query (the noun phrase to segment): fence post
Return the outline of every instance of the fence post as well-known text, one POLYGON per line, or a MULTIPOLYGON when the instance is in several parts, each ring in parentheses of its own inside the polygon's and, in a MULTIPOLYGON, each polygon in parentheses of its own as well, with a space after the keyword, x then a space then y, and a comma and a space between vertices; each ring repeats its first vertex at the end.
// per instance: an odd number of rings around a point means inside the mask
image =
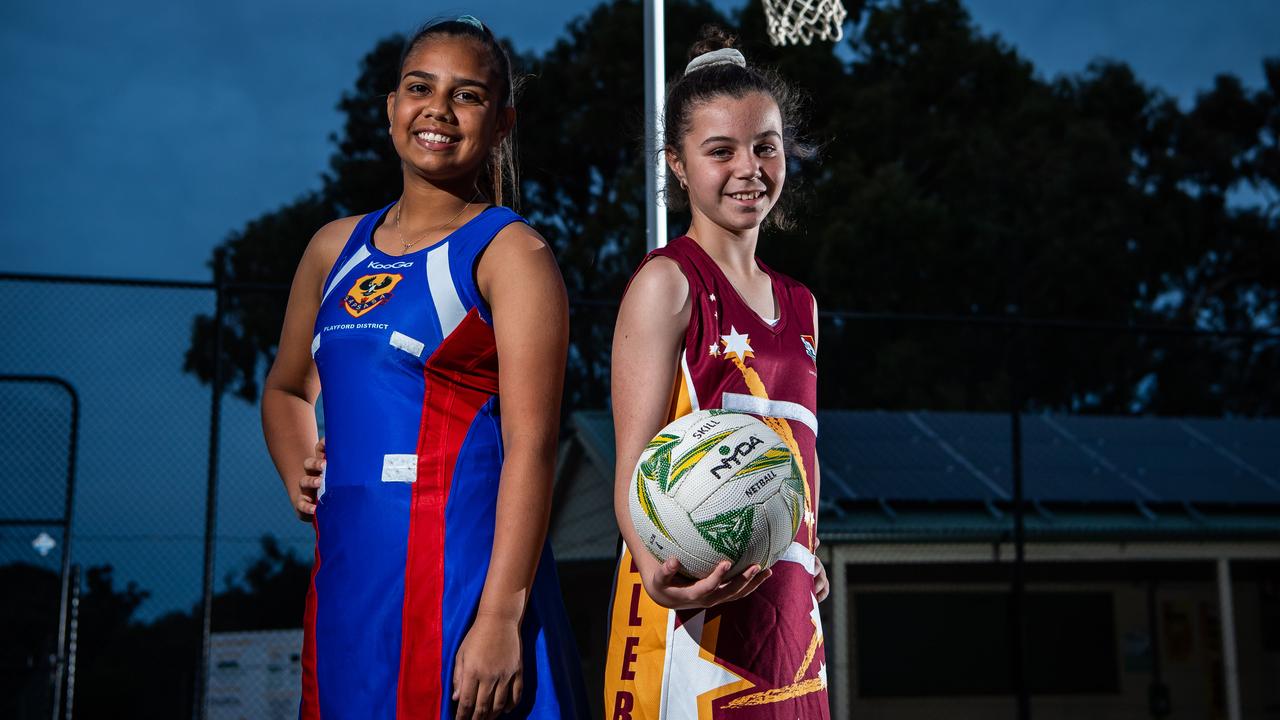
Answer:
POLYGON ((215 295, 213 368, 212 373, 207 477, 206 509, 204 539, 204 559, 201 608, 201 629, 194 697, 193 718, 203 720, 207 715, 207 701, 211 622, 213 597, 213 581, 217 508, 217 489, 221 399, 222 395, 222 375, 221 371, 223 348, 222 344, 225 307, 225 255, 223 249, 217 249, 214 258, 214 285, 215 295))
POLYGON ((78 651, 78 627, 81 587, 81 569, 79 564, 74 564, 71 569, 70 602, 67 639, 65 647, 66 667, 65 703, 63 713, 63 720, 72 720, 74 709, 74 699, 76 668, 76 659, 78 651))
POLYGON ((1233 593, 1231 584, 1230 561, 1228 557, 1219 557, 1216 562, 1216 576, 1219 600, 1219 623, 1222 647, 1222 665, 1224 678, 1226 701, 1226 712, 1228 720, 1240 720, 1242 716, 1236 636, 1233 593))
POLYGON ((1011 649, 1011 661, 1012 679, 1017 700, 1017 719, 1029 720, 1031 716, 1029 691, 1026 674, 1026 615, 1024 565, 1025 555, 1024 504, 1021 417, 1023 405, 1023 394, 1021 373, 1023 368, 1023 326, 1018 322, 1010 335, 1009 367, 1012 468, 1012 503, 1014 556, 1010 597, 1011 649))

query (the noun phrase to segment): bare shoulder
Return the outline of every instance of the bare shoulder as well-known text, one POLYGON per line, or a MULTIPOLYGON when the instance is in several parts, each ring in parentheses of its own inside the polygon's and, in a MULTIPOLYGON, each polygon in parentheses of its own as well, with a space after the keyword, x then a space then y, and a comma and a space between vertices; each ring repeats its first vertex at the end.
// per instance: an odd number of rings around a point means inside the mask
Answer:
POLYGON ((357 224, 363 216, 353 216, 332 221, 323 225, 310 239, 298 263, 294 277, 291 298, 314 296, 318 301, 323 283, 357 224))
POLYGON ((325 224, 313 236, 309 242, 303 257, 304 261, 314 263, 318 269, 323 269, 326 273, 335 261, 357 225, 364 215, 358 215, 337 219, 325 224))
POLYGON ((538 278, 559 277, 559 269, 550 245, 535 229, 522 222, 512 222, 497 232, 484 250, 476 267, 476 277, 483 295, 488 296, 487 290, 494 280, 501 279, 503 283, 520 285, 526 282, 539 282, 538 278))
POLYGON ((486 256, 492 255, 501 257, 512 256, 520 256, 529 252, 551 251, 550 245, 540 233, 529 225, 523 222, 511 222, 500 230, 493 238, 485 252, 486 256))
POLYGON ((631 303, 638 302, 655 309, 668 309, 673 312, 679 312, 688 304, 689 294, 689 282, 677 261, 661 256, 655 256, 648 259, 636 274, 628 287, 625 301, 631 303))
POLYGON ((506 298, 563 296, 566 291, 555 256, 549 244, 538 232, 523 222, 512 222, 500 230, 490 241, 483 251, 475 268, 475 278, 482 297, 490 303, 506 298))
POLYGON ((632 282, 632 287, 639 285, 652 286, 662 289, 669 290, 682 287, 687 292, 688 282, 679 264, 673 259, 661 255, 657 255, 648 259, 636 274, 632 282))

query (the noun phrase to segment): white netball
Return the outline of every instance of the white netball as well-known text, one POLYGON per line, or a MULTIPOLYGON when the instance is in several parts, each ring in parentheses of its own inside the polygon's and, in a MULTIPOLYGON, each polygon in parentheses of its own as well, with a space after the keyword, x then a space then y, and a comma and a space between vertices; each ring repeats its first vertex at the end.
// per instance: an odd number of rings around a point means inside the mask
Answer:
POLYGON ((674 555, 679 561, 684 574, 697 578, 706 577, 725 558, 733 563, 729 575, 733 576, 755 563, 766 569, 778 559, 794 539, 804 510, 804 486, 798 465, 784 441, 762 421, 750 415, 722 410, 705 410, 688 414, 667 425, 647 444, 634 471, 629 492, 631 517, 638 535, 650 552, 661 562, 674 555))

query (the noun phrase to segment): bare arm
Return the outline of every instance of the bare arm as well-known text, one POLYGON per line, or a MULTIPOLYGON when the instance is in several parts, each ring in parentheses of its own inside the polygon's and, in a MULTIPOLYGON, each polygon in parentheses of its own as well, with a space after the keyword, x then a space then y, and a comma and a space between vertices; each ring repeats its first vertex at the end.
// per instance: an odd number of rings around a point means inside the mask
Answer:
MULTIPOLYGON (((813 511, 815 514, 815 524, 818 511, 818 502, 820 495, 820 475, 819 462, 815 442, 814 467, 814 474, 813 511)), ((819 345, 819 315, 816 297, 813 297, 813 307, 814 351, 816 356, 819 345)))
POLYGON ((499 361, 499 386, 504 456, 500 479, 493 555, 478 612, 520 620, 547 532, 559 429, 559 416, 568 343, 568 306, 565 288, 552 251, 536 232, 524 225, 511 225, 496 238, 481 260, 477 273, 478 285, 491 306, 499 361))
POLYGON ((675 261, 659 257, 651 260, 639 271, 631 283, 620 307, 613 337, 611 383, 616 455, 614 486, 614 510, 622 536, 644 578, 650 576, 659 564, 639 539, 630 516, 629 489, 632 473, 646 445, 665 424, 683 337, 691 316, 691 303, 688 283, 675 261))
POLYGON ((628 494, 632 473, 646 445, 665 424, 685 329, 689 324, 692 308, 688 283, 675 261, 659 257, 649 261, 637 274, 623 299, 614 333, 611 380, 615 433, 616 460, 614 486, 614 509, 620 532, 639 570, 646 591, 658 603, 668 608, 705 607, 746 595, 770 574, 754 565, 738 577, 725 582, 730 563, 722 561, 709 577, 692 583, 678 575, 679 565, 675 557, 660 565, 641 542, 632 524, 628 494))
POLYGON ((515 708, 522 691, 519 630, 547 533, 558 435, 558 425, 568 342, 568 306, 564 284, 552 252, 543 239, 529 227, 514 223, 499 233, 484 254, 476 271, 479 289, 491 307, 499 362, 499 387, 504 455, 499 484, 493 550, 475 621, 456 655, 453 696, 458 702, 457 718, 486 717, 515 708))
POLYGON ((291 288, 277 354, 264 384, 261 409, 264 434, 269 451, 293 506, 301 519, 309 521, 314 513, 314 488, 307 476, 309 457, 317 451, 317 429, 315 419, 315 403, 320 390, 318 374, 310 354, 311 335, 320 303, 323 280, 358 218, 348 218, 327 224, 313 238, 299 263, 291 288))
MULTIPOLYGON (((815 554, 815 560, 817 567, 817 572, 814 579, 814 593, 819 602, 824 601, 829 594, 830 586, 824 564, 815 554)), ((819 504, 820 492, 820 464, 815 447, 813 474, 813 502, 814 522, 816 526, 819 504)), ((818 320, 818 309, 815 297, 813 307, 814 348, 816 353, 818 346, 819 331, 818 320)), ((816 536, 816 527, 815 528, 815 551, 820 541, 816 536)))

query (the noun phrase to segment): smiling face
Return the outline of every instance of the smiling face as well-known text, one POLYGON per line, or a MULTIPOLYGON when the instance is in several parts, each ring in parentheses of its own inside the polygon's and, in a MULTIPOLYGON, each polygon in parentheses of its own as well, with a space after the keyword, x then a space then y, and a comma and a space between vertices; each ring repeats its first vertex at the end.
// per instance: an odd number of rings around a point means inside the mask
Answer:
POLYGON ((505 104, 505 79, 498 74, 485 47, 473 38, 443 36, 425 37, 405 59, 397 89, 388 96, 387 107, 393 144, 405 167, 435 182, 459 181, 471 184, 491 150, 509 131, 514 121, 514 110, 505 104))
POLYGON ((688 131, 681 140, 679 154, 668 148, 668 161, 677 178, 686 184, 691 209, 696 223, 700 216, 724 229, 737 234, 757 229, 778 200, 785 180, 786 168, 780 111, 774 100, 764 93, 753 92, 738 98, 728 95, 719 95, 694 107, 689 118, 688 131))

